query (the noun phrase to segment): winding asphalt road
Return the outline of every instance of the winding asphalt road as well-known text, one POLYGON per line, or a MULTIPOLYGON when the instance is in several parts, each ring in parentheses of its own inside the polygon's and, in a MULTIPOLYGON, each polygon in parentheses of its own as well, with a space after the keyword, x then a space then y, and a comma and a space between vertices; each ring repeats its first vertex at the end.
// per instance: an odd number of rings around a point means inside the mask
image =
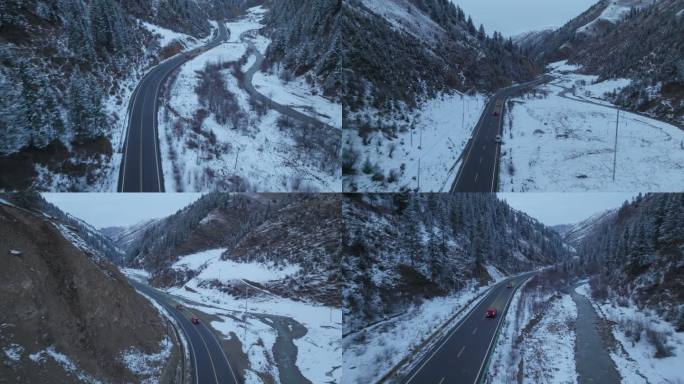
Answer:
POLYGON ((505 316, 505 312, 516 290, 524 281, 533 276, 536 272, 531 272, 508 279, 493 287, 475 307, 439 341, 431 349, 413 368, 402 382, 406 384, 460 384, 477 383, 483 373, 491 348, 495 341, 498 329, 505 316), (496 318, 485 318, 485 313, 488 308, 496 308, 497 314, 496 318), (513 283, 513 288, 507 288, 508 281, 513 283))
POLYGON ((179 54, 163 62, 152 69, 142 78, 132 95, 129 105, 129 117, 127 130, 119 176, 118 187, 119 192, 164 192, 163 171, 158 141, 157 113, 161 87, 171 72, 181 65, 207 50, 215 47, 228 39, 228 32, 223 22, 219 22, 219 31, 217 36, 209 43, 203 47, 179 54))
POLYGON ((260 70, 264 57, 252 42, 241 37, 242 41, 247 43, 255 57, 255 61, 245 74, 244 79, 241 83, 241 85, 252 98, 259 101, 263 104, 285 116, 297 120, 314 127, 334 129, 335 128, 315 118, 298 111, 291 107, 278 103, 257 91, 253 84, 253 75, 260 70))
POLYGON ((497 143, 495 138, 502 133, 503 125, 503 118, 506 100, 526 89, 548 81, 549 77, 543 76, 535 80, 499 90, 488 102, 474 130, 473 136, 464 150, 463 162, 449 192, 496 192, 498 188, 498 168, 501 143, 497 143), (493 114, 497 109, 497 115, 493 114))
POLYGON ((219 342, 209 328, 203 323, 196 325, 191 322, 192 313, 186 308, 180 310, 175 307, 176 302, 168 295, 140 282, 130 279, 130 283, 138 290, 153 299, 167 310, 176 321, 189 344, 190 359, 193 369, 193 384, 237 384, 241 383, 235 374, 219 342))

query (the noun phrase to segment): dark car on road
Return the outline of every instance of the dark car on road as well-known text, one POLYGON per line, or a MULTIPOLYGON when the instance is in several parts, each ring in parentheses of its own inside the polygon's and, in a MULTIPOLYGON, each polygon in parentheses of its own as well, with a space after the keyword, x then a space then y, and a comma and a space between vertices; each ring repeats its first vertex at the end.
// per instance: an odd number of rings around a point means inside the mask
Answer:
POLYGON ((495 318, 497 313, 496 309, 494 308, 490 308, 486 310, 485 317, 488 318, 495 318))
POLYGON ((200 322, 199 318, 195 316, 194 315, 191 319, 191 322, 194 324, 199 324, 200 322))
POLYGON ((511 289, 512 287, 513 289, 513 285, 512 282, 510 282, 507 284, 507 288, 511 289))

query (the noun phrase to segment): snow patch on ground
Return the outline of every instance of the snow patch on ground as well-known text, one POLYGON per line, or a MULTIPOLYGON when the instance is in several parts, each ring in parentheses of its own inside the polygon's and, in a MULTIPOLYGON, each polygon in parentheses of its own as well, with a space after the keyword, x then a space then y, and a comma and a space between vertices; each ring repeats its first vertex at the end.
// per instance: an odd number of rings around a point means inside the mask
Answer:
POLYGON ((13 343, 3 348, 3 351, 6 357, 11 360, 16 362, 20 361, 20 360, 25 349, 21 345, 13 343))
MULTIPOLYGON (((458 294, 431 299, 409 309, 405 313, 344 337, 343 342, 344 347, 343 356, 345 371, 345 383, 353 384, 370 383, 376 382, 403 359, 412 353, 417 346, 435 332, 457 312, 465 307, 467 303, 485 292, 490 286, 476 288, 472 283, 458 294)), ((453 322, 454 325, 469 312, 466 308, 453 322)), ((420 361, 419 356, 414 356, 413 361, 420 361)), ((422 348, 420 354, 431 348, 422 348)), ((451 330, 450 326, 441 332, 451 330)), ((435 341, 442 338, 436 336, 435 341)), ((476 300, 470 306, 475 305, 476 300)))
POLYGON ((505 275, 494 266, 492 265, 485 265, 485 267, 490 277, 496 282, 498 282, 506 278, 506 275, 505 275))
POLYGON ((523 383, 578 383, 574 351, 575 345, 575 336, 574 323, 577 317, 577 309, 570 295, 564 294, 560 299, 554 300, 541 320, 523 342, 522 351, 522 358, 525 363, 523 370, 523 383))
MULTIPOLYGON (((365 144, 356 129, 343 129, 344 152, 359 152, 354 166, 356 174, 345 177, 344 191, 378 191, 394 192, 404 189, 417 189, 420 180, 420 192, 439 192, 448 191, 456 176, 461 162, 460 157, 480 117, 486 103, 486 96, 479 94, 471 96, 456 93, 442 95, 424 103, 415 111, 407 115, 413 120, 409 123, 402 121, 384 121, 387 126, 400 126, 396 138, 389 140, 382 131, 372 133, 365 144), (372 170, 364 170, 366 161, 371 165, 372 170), (396 181, 390 180, 390 172, 396 176, 396 181), (378 175, 382 175, 382 180, 372 180, 378 175), (403 133, 401 127, 408 124, 403 133)), ((373 125, 377 119, 388 120, 378 114, 370 113, 368 117, 373 125)), ((366 118, 358 115, 350 118, 351 122, 355 118, 366 118)))
POLYGON ((121 353, 121 360, 129 371, 142 378, 142 384, 154 384, 159 382, 159 378, 166 362, 171 354, 171 349, 173 345, 169 338, 165 337, 160 343, 160 350, 158 353, 146 354, 136 348, 132 347, 121 353))
POLYGON ((144 283, 148 281, 151 276, 150 273, 142 269, 128 268, 120 268, 120 271, 127 277, 140 282, 144 283))
POLYGON ((236 21, 226 23, 230 31, 229 43, 235 43, 242 44, 240 37, 243 33, 264 27, 262 21, 263 17, 267 11, 262 5, 248 9, 245 16, 236 21))
POLYGON ((339 129, 342 129, 342 106, 322 96, 320 90, 313 88, 302 77, 296 78, 288 82, 281 80, 277 74, 268 74, 261 72, 256 72, 253 77, 253 84, 257 91, 277 103, 284 105, 289 106, 298 111, 339 129))
POLYGON ((641 8, 653 4, 656 0, 610 0, 609 4, 600 15, 600 16, 583 26, 578 28, 577 32, 582 33, 593 34, 599 31, 597 25, 603 21, 615 24, 622 20, 629 12, 631 8, 641 8))
POLYGON ((534 92, 512 99, 512 110, 506 114, 501 157, 500 190, 508 192, 555 191, 627 191, 638 190, 661 191, 678 191, 684 188, 681 172, 684 167, 684 131, 672 125, 629 112, 620 111, 616 178, 614 183, 612 177, 616 119, 617 113, 613 105, 601 98, 605 92, 616 90, 629 84, 629 79, 616 79, 595 83, 597 76, 573 74, 558 75, 558 69, 568 66, 564 61, 551 66, 559 77, 551 83, 538 87, 534 92))
POLYGON ((193 48, 201 44, 201 41, 189 35, 170 30, 148 22, 140 20, 142 26, 156 36, 160 46, 162 48, 175 41, 177 41, 187 48, 193 48))
POLYGON ((614 301, 598 302, 591 296, 589 284, 585 283, 577 287, 574 291, 587 297, 595 308, 598 315, 605 319, 615 323, 612 327, 612 332, 622 348, 611 352, 611 356, 625 382, 632 383, 679 383, 684 382, 684 372, 681 368, 684 351, 684 334, 676 332, 674 326, 650 310, 639 310, 633 303, 626 307, 618 305, 614 301), (637 343, 627 336, 628 328, 635 323, 642 324, 650 329, 667 335, 667 345, 672 348, 672 357, 655 358, 655 348, 649 340, 644 330, 639 330, 641 334, 637 343))
POLYGON ((273 361, 272 350, 277 334, 271 327, 257 319, 251 318, 244 318, 239 322, 228 316, 221 316, 221 321, 212 321, 210 325, 229 339, 237 336, 248 356, 250 363, 250 367, 246 372, 245 378, 247 384, 258 384, 263 381, 256 373, 267 373, 272 377, 279 377, 278 371, 271 362, 273 361))
POLYGON ((41 364, 45 362, 46 358, 50 357, 68 373, 76 377, 82 382, 89 384, 101 384, 101 382, 92 376, 80 370, 76 364, 67 356, 56 351, 54 345, 28 356, 30 359, 37 364, 41 364))
POLYGON ((277 266, 272 263, 242 262, 238 262, 231 260, 220 260, 220 256, 227 250, 224 248, 220 248, 197 253, 180 257, 172 266, 173 269, 180 270, 188 270, 201 271, 196 277, 196 279, 203 280, 219 280, 225 282, 242 279, 257 282, 264 282, 282 279, 295 274, 300 270, 300 267, 295 265, 277 266))

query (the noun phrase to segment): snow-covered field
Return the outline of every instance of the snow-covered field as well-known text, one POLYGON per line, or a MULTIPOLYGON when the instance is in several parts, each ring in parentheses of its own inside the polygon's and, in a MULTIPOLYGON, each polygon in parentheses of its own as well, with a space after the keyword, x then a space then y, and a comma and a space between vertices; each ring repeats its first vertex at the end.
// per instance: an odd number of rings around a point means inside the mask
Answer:
POLYGON ((513 107, 506 116, 500 168, 500 190, 508 192, 559 191, 632 191, 637 190, 660 191, 681 191, 684 187, 684 180, 681 176, 684 165, 684 131, 672 125, 632 113, 621 111, 617 147, 617 163, 615 181, 612 180, 615 133, 617 112, 609 102, 600 99, 604 94, 628 85, 630 80, 618 79, 592 84, 597 77, 572 73, 576 68, 561 62, 551 66, 556 79, 549 84, 538 87, 534 92, 511 100, 513 107))
MULTIPOLYGON (((251 363, 251 372, 247 373, 247 383, 257 383, 261 382, 256 373, 274 373, 272 348, 276 335, 276 331, 257 315, 262 314, 289 317, 307 328, 306 336, 293 340, 298 349, 297 358, 295 363, 304 376, 314 383, 331 382, 340 383, 342 358, 340 341, 342 337, 341 331, 342 317, 341 309, 279 297, 257 287, 250 285, 247 289, 261 291, 258 296, 250 296, 248 300, 214 289, 208 288, 202 283, 208 280, 219 281, 224 284, 247 284, 238 280, 245 279, 256 282, 264 282, 293 276, 299 270, 299 266, 286 266, 281 268, 257 263, 241 263, 217 260, 223 249, 215 249, 183 257, 173 265, 176 269, 190 268, 201 272, 181 288, 168 289, 167 292, 190 301, 186 305, 219 317, 220 321, 211 322, 212 327, 225 334, 225 338, 238 337, 251 363), (250 315, 237 322, 232 316, 240 316, 246 312, 250 315), (226 312, 232 315, 227 317, 226 312)), ((277 369, 274 378, 278 381, 277 369)))
POLYGON ((611 357, 615 363, 625 383, 684 383, 684 370, 682 370, 682 357, 684 357, 684 334, 676 332, 672 324, 665 321, 656 314, 648 310, 639 310, 632 304, 626 308, 611 301, 600 303, 591 297, 589 286, 586 282, 576 288, 576 292, 589 298, 598 315, 615 323, 612 328, 612 332, 619 344, 617 350, 611 352, 611 357), (656 349, 646 333, 648 329, 666 335, 667 339, 666 345, 671 348, 672 356, 655 358, 656 349), (638 341, 634 341, 634 337, 629 338, 627 333, 639 332, 638 341), (634 327, 638 324, 642 329, 634 327))
MULTIPOLYGON (((404 358, 414 353, 414 349, 434 333, 470 301, 477 297, 468 307, 469 308, 477 303, 489 286, 485 286, 477 288, 472 283, 458 294, 427 300, 420 304, 411 308, 401 315, 371 326, 361 331, 345 336, 343 341, 344 347, 343 357, 345 370, 344 379, 345 383, 354 384, 373 383, 378 381, 404 358)), ((457 322, 469 312, 466 307, 458 316, 453 323, 457 322)), ((451 327, 445 327, 441 332, 447 332, 451 327)), ((438 336, 433 338, 433 342, 442 339, 438 336)), ((407 371, 411 366, 404 366, 402 370, 407 371)), ((421 360, 417 355, 412 361, 421 360)), ((422 353, 431 348, 422 348, 422 353)))
POLYGON ((341 129, 342 125, 342 108, 340 104, 337 104, 322 96, 320 90, 316 90, 302 78, 297 78, 286 83, 275 74, 269 74, 261 72, 254 73, 253 82, 255 89, 270 99, 280 104, 288 106, 302 113, 306 114, 334 127, 341 129))
MULTIPOLYGON (((388 192, 419 188, 424 192, 435 192, 448 191, 456 176, 460 163, 459 158, 472 133, 474 127, 479 119, 486 102, 485 96, 479 94, 474 96, 455 94, 444 94, 425 103, 410 115, 412 119, 411 127, 404 132, 398 132, 398 137, 391 140, 387 139, 382 132, 376 132, 370 135, 368 145, 364 144, 356 129, 343 129, 343 151, 358 152, 358 157, 354 166, 356 174, 345 176, 344 191, 384 191, 388 192)), ((377 116, 371 115, 371 121, 375 121, 377 116)), ((386 125, 392 125, 392 122, 385 121, 386 125)), ((394 124, 401 126, 401 121, 394 124)))
POLYGON ((575 337, 574 322, 577 317, 577 309, 570 295, 564 294, 560 299, 554 300, 541 320, 527 336, 523 342, 522 351, 522 359, 525 363, 523 369, 523 383, 578 383, 575 359, 575 337))
POLYGON ((271 264, 264 264, 253 262, 245 263, 241 263, 230 260, 220 260, 220 256, 226 249, 213 249, 181 257, 172 265, 172 269, 202 271, 195 277, 201 280, 220 279, 224 281, 243 279, 255 282, 266 282, 272 280, 282 279, 295 274, 300 270, 299 266, 291 265, 277 267, 271 264))
POLYGON ((624 18, 625 15, 633 8, 641 8, 646 5, 650 5, 657 0, 610 0, 605 10, 598 17, 587 24, 579 28, 576 32, 581 33, 594 34, 601 31, 600 26, 600 22, 607 22, 613 24, 615 24, 624 18))
MULTIPOLYGON (((239 38, 243 32, 262 28, 263 7, 254 7, 241 20, 225 23, 230 32, 230 40, 196 57, 182 66, 171 88, 169 100, 159 108, 159 129, 165 189, 178 191, 218 189, 225 190, 274 191, 341 191, 339 174, 324 169, 316 155, 297 147, 297 142, 278 126, 279 113, 269 110, 260 116, 254 108, 247 93, 240 88, 229 63, 237 61, 245 54, 248 44, 239 38), (197 71, 203 71, 207 64, 225 64, 220 72, 228 91, 234 95, 238 109, 245 117, 236 127, 233 122, 219 123, 214 114, 209 114, 194 131, 190 126, 196 118, 196 112, 203 109, 195 91, 201 79, 197 71)), ((269 42, 262 35, 252 39, 257 46, 266 47, 269 42)))
MULTIPOLYGON (((142 26, 156 36, 160 47, 162 48, 175 41, 179 42, 181 44, 187 49, 192 49, 204 44, 209 39, 211 39, 211 35, 204 39, 197 39, 189 35, 164 28, 141 20, 140 22, 142 26)), ((209 21, 216 30, 217 27, 216 22, 210 19, 209 21)))

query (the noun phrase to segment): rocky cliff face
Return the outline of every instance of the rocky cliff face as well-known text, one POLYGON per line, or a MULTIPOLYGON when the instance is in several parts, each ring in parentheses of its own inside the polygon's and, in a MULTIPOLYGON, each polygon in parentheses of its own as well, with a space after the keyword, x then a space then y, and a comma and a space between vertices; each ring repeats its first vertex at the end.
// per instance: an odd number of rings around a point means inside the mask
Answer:
POLYGON ((129 369, 123 357, 132 348, 146 354, 159 353, 165 332, 163 320, 149 302, 135 292, 120 272, 103 257, 87 254, 74 243, 66 227, 42 214, 0 203, 0 256, 3 266, 0 271, 0 347, 5 351, 4 366, 0 373, 0 382, 52 383, 59 382, 93 382, 98 380, 106 382, 140 382, 141 378, 129 369))

